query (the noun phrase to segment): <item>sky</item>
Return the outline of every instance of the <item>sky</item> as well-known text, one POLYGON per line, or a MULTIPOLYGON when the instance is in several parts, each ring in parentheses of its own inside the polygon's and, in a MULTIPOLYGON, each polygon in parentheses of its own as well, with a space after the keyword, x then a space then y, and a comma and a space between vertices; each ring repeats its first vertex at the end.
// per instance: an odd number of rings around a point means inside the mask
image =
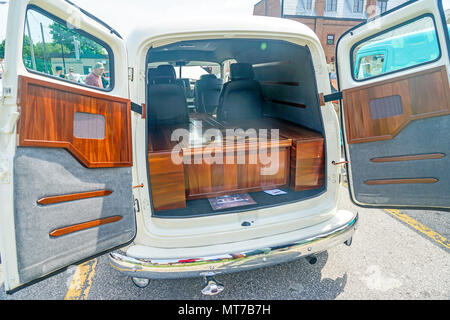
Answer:
MULTIPOLYGON (((159 18, 171 15, 188 15, 193 18, 199 18, 211 15, 225 15, 229 16, 244 15, 252 15, 253 11, 253 6, 260 0, 125 0, 71 0, 76 4, 101 19, 119 32, 125 38, 133 28, 133 21, 144 21, 153 18, 159 18)), ((7 5, 0 4, 0 40, 4 39, 6 33, 7 5)))

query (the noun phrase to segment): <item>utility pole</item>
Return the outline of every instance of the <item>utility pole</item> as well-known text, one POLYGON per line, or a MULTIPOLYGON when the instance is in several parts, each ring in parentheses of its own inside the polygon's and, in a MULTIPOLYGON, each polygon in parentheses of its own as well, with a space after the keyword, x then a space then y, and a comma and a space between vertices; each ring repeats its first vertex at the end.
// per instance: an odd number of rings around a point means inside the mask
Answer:
POLYGON ((46 56, 47 58, 46 50, 46 46, 44 34, 43 28, 43 24, 41 22, 40 25, 41 33, 43 45, 43 54, 45 70, 45 73, 49 73, 48 70, 47 61, 46 56))
POLYGON ((73 41, 75 53, 75 58, 78 62, 80 59, 80 43, 76 38, 76 36, 73 36, 73 41))
POLYGON ((36 62, 35 58, 33 42, 31 34, 30 29, 28 18, 27 17, 26 22, 27 28, 29 36, 30 44, 31 59, 32 59, 33 70, 37 70, 36 66, 36 62))
POLYGON ((57 23, 59 35, 59 39, 61 47, 62 60, 64 69, 64 74, 67 74, 65 61, 64 54, 64 49, 62 40, 62 36, 61 29, 59 23, 57 23))

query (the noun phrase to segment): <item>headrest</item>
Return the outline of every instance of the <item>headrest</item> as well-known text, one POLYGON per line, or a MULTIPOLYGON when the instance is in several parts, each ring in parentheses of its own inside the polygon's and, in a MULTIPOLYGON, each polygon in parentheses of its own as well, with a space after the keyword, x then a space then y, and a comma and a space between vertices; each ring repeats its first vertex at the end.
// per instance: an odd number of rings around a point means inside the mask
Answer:
POLYGON ((232 81, 239 80, 253 80, 254 78, 254 74, 252 65, 247 63, 234 63, 236 64, 231 64, 230 68, 231 78, 232 81))
POLYGON ((176 78, 176 74, 175 69, 172 65, 159 65, 157 69, 156 78, 160 79, 163 78, 172 80, 176 78))
POLYGON ((209 79, 217 79, 217 77, 213 74, 205 74, 201 76, 200 79, 200 80, 209 79))

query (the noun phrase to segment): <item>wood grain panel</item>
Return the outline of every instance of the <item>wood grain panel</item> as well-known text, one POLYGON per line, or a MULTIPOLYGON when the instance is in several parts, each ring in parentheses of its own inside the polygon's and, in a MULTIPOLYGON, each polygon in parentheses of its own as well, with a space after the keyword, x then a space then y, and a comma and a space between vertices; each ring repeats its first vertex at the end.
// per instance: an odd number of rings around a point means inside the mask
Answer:
POLYGON ((46 205, 70 201, 90 198, 97 197, 106 196, 110 195, 113 191, 109 190, 100 190, 96 191, 86 192, 80 193, 70 194, 55 196, 41 198, 36 202, 41 205, 46 205))
POLYGON ((377 185, 396 184, 425 184, 434 183, 438 182, 438 179, 434 178, 403 178, 401 179, 386 179, 368 180, 364 182, 365 184, 370 185, 377 185))
POLYGON ((129 100, 80 89, 21 76, 19 76, 19 97, 20 117, 18 126, 19 146, 28 147, 52 147, 65 148, 84 165, 89 168, 104 167, 117 167, 132 166, 131 120, 130 115, 131 106, 129 100), (88 139, 75 137, 73 133, 74 117, 75 112, 89 113, 101 115, 105 117, 106 130, 104 139, 88 139))
POLYGON ((149 153, 149 171, 153 205, 155 210, 166 210, 186 207, 185 184, 184 169, 183 164, 177 165, 173 163, 171 156, 171 152, 156 152, 152 153, 149 153))
POLYGON ((122 219, 122 216, 110 216, 112 217, 103 218, 94 220, 87 222, 82 223, 61 228, 56 229, 48 234, 52 237, 58 237, 79 231, 84 230, 95 227, 119 221, 122 219))
POLYGON ((325 157, 324 142, 322 138, 318 140, 305 141, 303 140, 297 140, 293 145, 291 153, 291 188, 297 191, 315 189, 321 187, 324 182, 324 175, 325 157))
POLYGON ((394 162, 404 161, 419 160, 440 159, 445 157, 445 154, 441 153, 435 153, 431 154, 410 155, 383 157, 373 158, 369 161, 377 163, 394 162))
POLYGON ((275 153, 271 153, 270 149, 266 150, 255 148, 245 152, 245 159, 244 163, 238 163, 238 157, 236 153, 232 156, 232 161, 228 161, 224 160, 224 164, 210 164, 203 162, 200 164, 194 164, 192 155, 191 164, 185 164, 185 172, 188 184, 186 193, 188 200, 218 196, 224 194, 248 192, 254 192, 288 185, 289 181, 289 147, 283 147, 278 149, 275 153), (259 152, 267 152, 267 156, 278 164, 273 167, 274 172, 270 174, 263 174, 264 169, 270 170, 270 163, 264 165, 259 157, 259 152))
POLYGON ((348 144, 393 139, 408 123, 414 120, 438 116, 446 115, 450 113, 450 92, 447 72, 445 66, 440 67, 388 80, 343 91, 344 108, 346 132, 348 144), (370 112, 370 101, 396 95, 400 96, 402 101, 403 113, 395 116, 377 119, 373 119, 370 112))
POLYGON ((295 190, 307 190, 321 187, 324 182, 324 167, 325 161, 323 136, 319 133, 283 120, 265 117, 260 119, 243 120, 230 122, 218 122, 209 115, 191 114, 189 125, 183 126, 189 131, 190 137, 185 139, 188 143, 183 144, 180 151, 185 159, 185 163, 178 165, 174 164, 171 159, 171 150, 178 142, 171 141, 171 134, 177 127, 166 126, 149 132, 149 162, 153 203, 156 211, 186 207, 186 200, 200 199, 235 193, 255 192, 289 185, 295 190), (210 128, 215 128, 223 132, 224 138, 226 129, 242 129, 240 133, 236 130, 235 134, 243 135, 230 144, 224 140, 220 143, 213 145, 201 138, 203 132, 210 128), (266 150, 269 159, 278 159, 278 166, 277 171, 270 174, 262 174, 262 169, 271 165, 264 165, 258 155, 266 150), (252 128, 256 130, 267 129, 268 137, 266 146, 260 147, 258 137, 245 136, 247 130, 252 128), (215 152, 222 152, 218 158, 224 157, 223 163, 215 163, 215 152), (237 162, 238 152, 243 152, 246 161, 237 162), (279 129, 276 141, 272 135, 271 129, 279 129), (207 155, 211 156, 211 160, 205 161, 207 155), (256 161, 250 161, 251 157, 256 161))
POLYGON ((296 191, 315 189, 320 187, 324 184, 325 160, 324 137, 319 133, 289 122, 283 120, 271 118, 266 118, 265 126, 271 128, 278 128, 281 137, 292 139, 291 155, 290 166, 291 166, 290 177, 290 187, 296 191))

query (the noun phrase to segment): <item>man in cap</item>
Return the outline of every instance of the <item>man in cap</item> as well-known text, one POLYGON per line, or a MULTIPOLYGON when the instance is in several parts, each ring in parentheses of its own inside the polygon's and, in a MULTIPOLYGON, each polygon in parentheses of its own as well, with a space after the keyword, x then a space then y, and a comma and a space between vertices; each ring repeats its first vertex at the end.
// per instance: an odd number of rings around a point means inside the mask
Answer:
POLYGON ((97 62, 92 72, 87 76, 86 77, 85 83, 88 85, 94 86, 96 87, 103 88, 102 76, 104 72, 105 68, 102 62, 97 62))
POLYGON ((69 74, 67 75, 67 79, 71 81, 78 82, 79 82, 80 76, 77 72, 76 74, 75 71, 73 67, 70 67, 69 70, 69 74))

